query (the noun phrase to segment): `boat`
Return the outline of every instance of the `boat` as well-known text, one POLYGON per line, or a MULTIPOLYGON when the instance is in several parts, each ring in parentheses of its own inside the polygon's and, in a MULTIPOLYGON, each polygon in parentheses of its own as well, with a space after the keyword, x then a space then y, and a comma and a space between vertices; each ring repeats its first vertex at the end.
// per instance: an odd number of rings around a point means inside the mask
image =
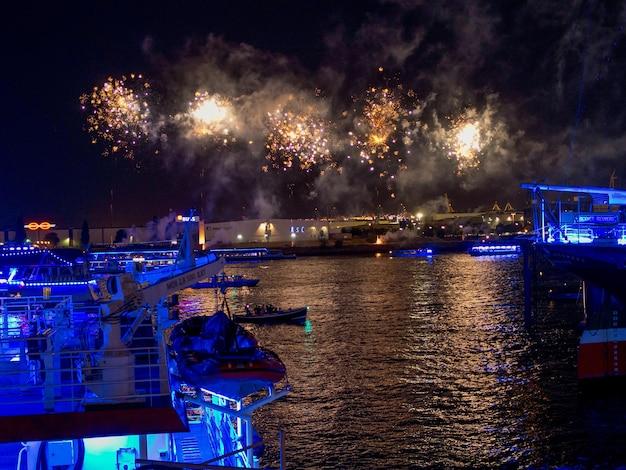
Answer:
POLYGON ((434 254, 432 248, 419 248, 415 249, 398 249, 389 251, 390 257, 395 258, 407 258, 426 257, 430 257, 434 254))
POLYGON ((286 368, 276 354, 260 346, 252 334, 229 318, 224 311, 219 311, 212 315, 191 317, 177 324, 173 327, 170 337, 171 348, 174 353, 178 374, 182 382, 200 388, 214 391, 231 398, 243 397, 279 382, 285 377, 286 368))
POLYGON ((220 275, 216 275, 205 281, 198 282, 192 286, 193 289, 214 288, 219 288, 221 289, 226 288, 249 287, 254 287, 259 283, 259 279, 251 278, 247 278, 242 275, 232 275, 230 276, 223 273, 220 275))
POLYGON ((0 293, 7 295, 33 296, 68 295, 74 296, 78 300, 85 300, 90 298, 90 286, 95 283, 88 272, 82 250, 69 248, 59 248, 51 249, 34 245, 14 245, 0 248, 0 293))
POLYGON ((303 324, 306 320, 308 309, 308 307, 304 307, 284 309, 280 309, 270 306, 250 308, 250 306, 246 306, 246 313, 242 315, 233 315, 234 321, 240 323, 268 324, 277 323, 294 323, 303 324))
POLYGON ((469 254, 473 256, 482 256, 505 255, 515 255, 521 253, 521 245, 514 243, 490 243, 488 244, 482 243, 473 245, 469 250, 469 254))
POLYGON ((270 250, 266 248, 259 247, 255 248, 235 248, 213 249, 209 251, 219 257, 223 257, 227 263, 233 263, 261 261, 294 259, 296 258, 295 254, 285 254, 279 250, 270 250))
POLYGON ((133 268, 123 273, 94 277, 89 273, 84 253, 36 246, 12 244, 0 247, 0 287, 7 295, 0 295, 0 342, 2 349, 0 360, 0 442, 5 442, 2 468, 7 468, 12 453, 16 454, 18 469, 27 458, 29 468, 136 468, 136 458, 148 447, 141 465, 146 468, 187 467, 191 454, 194 462, 211 462, 223 468, 256 468, 264 445, 251 423, 255 410, 287 395, 290 389, 285 378, 285 366, 275 354, 259 347, 254 338, 246 338, 244 329, 228 319, 210 336, 205 327, 190 341, 188 350, 172 350, 168 345, 172 331, 176 331, 176 293, 223 271, 224 260, 211 255, 203 258, 194 257, 186 230, 181 258, 169 266, 143 271, 133 268), (58 291, 55 282, 88 282, 89 299, 83 300, 79 291, 58 291), (218 353, 205 346, 211 342, 230 346, 218 353), (192 389, 196 397, 181 392, 192 389), (184 382, 191 385, 178 388, 184 382))
POLYGON ((171 242, 165 243, 152 243, 134 244, 111 246, 97 246, 92 248, 89 254, 89 268, 93 273, 104 274, 111 274, 122 273, 128 271, 130 265, 141 264, 143 270, 151 270, 175 264, 179 254, 180 248, 171 242))

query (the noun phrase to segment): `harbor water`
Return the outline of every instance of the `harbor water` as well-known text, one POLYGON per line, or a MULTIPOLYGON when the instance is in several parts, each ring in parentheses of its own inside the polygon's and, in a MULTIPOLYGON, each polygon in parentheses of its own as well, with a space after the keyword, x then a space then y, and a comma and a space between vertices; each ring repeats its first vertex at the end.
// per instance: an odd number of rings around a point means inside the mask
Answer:
MULTIPOLYGON (((228 295, 231 309, 241 311, 246 303, 270 303, 281 306, 309 305, 310 325, 248 326, 264 346, 276 351, 286 364, 293 392, 286 398, 256 412, 256 428, 268 442, 265 464, 277 464, 276 436, 279 427, 286 431, 286 461, 289 468, 385 468, 566 465, 583 466, 626 464, 626 392, 606 390, 601 394, 582 393, 576 377, 576 352, 580 306, 573 302, 540 302, 533 326, 524 325, 522 264, 518 257, 473 257, 457 253, 428 259, 390 259, 386 257, 315 257, 226 267, 228 273, 261 278, 256 288, 231 289, 228 295)), ((215 311, 214 290, 186 290, 181 297, 181 311, 187 316, 215 311)))

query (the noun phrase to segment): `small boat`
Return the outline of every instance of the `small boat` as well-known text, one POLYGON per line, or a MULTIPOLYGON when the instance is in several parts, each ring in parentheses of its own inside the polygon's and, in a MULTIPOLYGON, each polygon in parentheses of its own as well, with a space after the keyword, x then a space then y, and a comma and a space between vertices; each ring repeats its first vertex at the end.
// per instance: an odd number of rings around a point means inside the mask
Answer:
POLYGON ((395 258, 405 258, 428 257, 432 257, 434 253, 433 254, 433 249, 429 248, 419 248, 417 249, 401 249, 393 250, 389 251, 390 257, 395 258))
POLYGON ((513 255, 521 253, 521 247, 519 244, 511 243, 492 243, 488 244, 476 244, 469 249, 469 254, 473 256, 482 256, 505 255, 513 255))
POLYGON ((259 346, 257 341, 252 334, 234 322, 221 310, 210 316, 196 316, 183 321, 173 327, 169 341, 174 354, 179 377, 186 384, 211 391, 235 399, 241 398, 280 381, 285 377, 286 368, 276 354, 259 346))
POLYGON ((229 276, 224 274, 212 276, 209 280, 196 283, 192 287, 193 289, 214 288, 226 288, 249 287, 254 287, 259 283, 259 279, 251 278, 247 278, 242 275, 235 275, 229 276))
POLYGON ((308 310, 308 307, 304 307, 284 309, 280 309, 270 306, 250 308, 249 306, 246 306, 246 313, 242 315, 233 315, 234 322, 242 323, 269 324, 276 323, 292 323, 303 324, 305 323, 308 310))

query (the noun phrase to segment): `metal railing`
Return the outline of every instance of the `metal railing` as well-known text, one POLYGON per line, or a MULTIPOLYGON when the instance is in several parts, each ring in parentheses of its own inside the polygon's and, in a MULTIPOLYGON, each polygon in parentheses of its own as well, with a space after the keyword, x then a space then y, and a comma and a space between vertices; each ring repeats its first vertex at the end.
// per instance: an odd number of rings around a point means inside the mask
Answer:
POLYGON ((162 404, 164 399, 171 396, 169 378, 164 362, 165 354, 163 346, 139 347, 99 350, 54 350, 54 337, 58 332, 50 331, 43 335, 9 339, 14 345, 8 351, 0 354, 0 416, 37 414, 41 412, 62 411, 85 411, 89 406, 123 404, 133 404, 150 407, 162 404))
MULTIPOLYGON (((170 462, 138 458, 134 461, 140 470, 143 465, 149 467, 156 465, 164 468, 181 469, 214 470, 238 470, 246 467, 238 467, 219 465, 215 463, 230 457, 242 453, 248 453, 254 449, 265 445, 265 442, 260 441, 253 444, 242 447, 238 449, 234 450, 200 463, 178 462, 170 462)), ((279 467, 262 467, 266 470, 284 470, 285 466, 285 457, 284 451, 285 439, 284 432, 281 428, 278 432, 279 467)))
POLYGON ((165 347, 162 341, 155 341, 154 337, 134 338, 136 344, 148 344, 136 347, 102 348, 102 338, 98 341, 95 333, 102 330, 100 314, 90 308, 75 312, 71 296, 0 297, 0 416, 26 415, 54 411, 83 411, 91 405, 106 404, 129 404, 150 407, 163 402, 171 394, 165 347))

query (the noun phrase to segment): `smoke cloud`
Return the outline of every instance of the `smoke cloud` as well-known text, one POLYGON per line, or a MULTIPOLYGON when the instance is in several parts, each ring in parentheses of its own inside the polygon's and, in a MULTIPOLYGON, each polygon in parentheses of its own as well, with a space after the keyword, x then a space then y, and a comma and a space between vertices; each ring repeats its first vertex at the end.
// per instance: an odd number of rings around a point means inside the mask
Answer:
POLYGON ((388 211, 441 207, 441 194, 448 193, 459 211, 495 199, 522 199, 519 183, 526 180, 544 180, 562 183, 605 184, 612 170, 623 173, 626 135, 622 85, 626 71, 623 31, 626 8, 619 2, 575 1, 565 9, 562 2, 537 0, 514 4, 472 0, 460 3, 424 2, 420 0, 382 0, 365 13, 360 24, 329 26, 321 39, 322 57, 316 67, 304 66, 301 58, 261 49, 248 44, 230 42, 212 35, 203 40, 191 39, 175 58, 160 55, 153 38, 145 38, 142 48, 154 66, 160 104, 151 139, 160 146, 160 156, 171 170, 196 172, 202 184, 202 204, 208 218, 300 216, 388 211), (305 171, 263 171, 267 154, 268 114, 278 110, 309 113, 323 122, 334 162, 305 171), (358 154, 348 132, 357 130, 362 98, 367 89, 397 88, 413 97, 409 117, 395 122, 397 137, 390 149, 394 167, 373 156, 358 154), (234 109, 236 124, 225 139, 194 139, 175 122, 198 90, 228 98, 234 109), (463 137, 459 134, 469 122, 476 136, 463 137), (472 164, 460 167, 463 157, 472 164))

